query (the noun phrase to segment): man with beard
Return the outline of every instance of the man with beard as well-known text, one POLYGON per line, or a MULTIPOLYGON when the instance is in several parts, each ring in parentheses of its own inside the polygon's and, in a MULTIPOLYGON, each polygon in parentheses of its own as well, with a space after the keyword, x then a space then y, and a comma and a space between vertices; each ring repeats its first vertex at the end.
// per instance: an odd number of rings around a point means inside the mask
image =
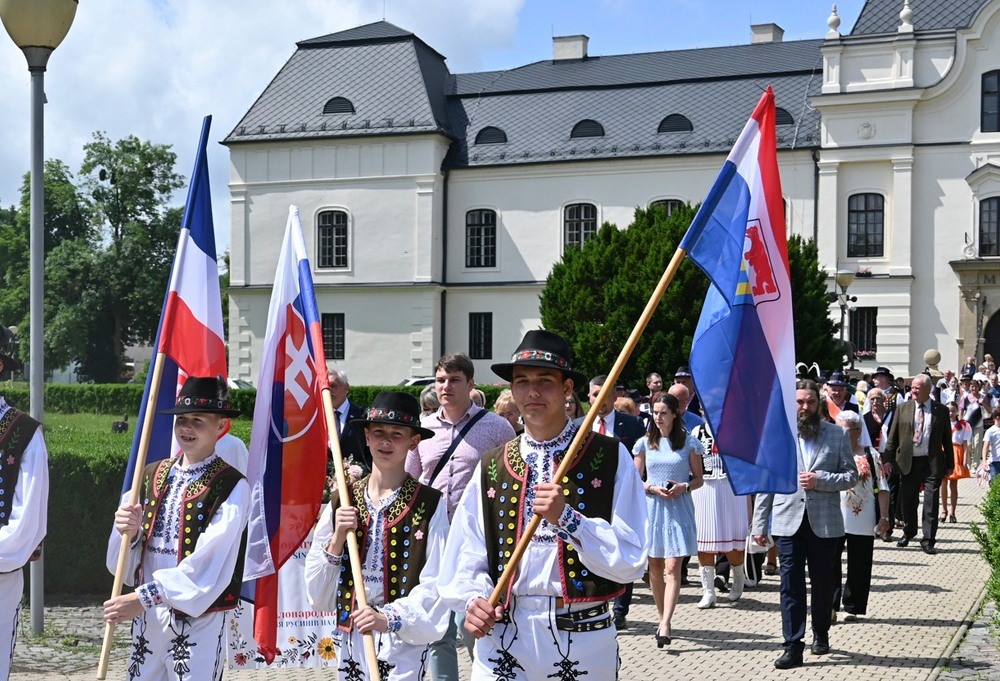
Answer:
POLYGON ((839 541, 845 534, 839 492, 853 487, 859 476, 848 439, 842 429, 821 419, 819 412, 819 388, 812 380, 799 380, 796 385, 798 428, 797 456, 799 473, 797 490, 791 494, 764 494, 757 497, 751 529, 754 541, 765 546, 769 522, 780 559, 780 596, 784 653, 773 663, 778 670, 802 666, 806 617, 806 565, 812 587, 811 604, 813 640, 811 651, 815 656, 829 653, 829 632, 834 590, 839 573, 839 541))

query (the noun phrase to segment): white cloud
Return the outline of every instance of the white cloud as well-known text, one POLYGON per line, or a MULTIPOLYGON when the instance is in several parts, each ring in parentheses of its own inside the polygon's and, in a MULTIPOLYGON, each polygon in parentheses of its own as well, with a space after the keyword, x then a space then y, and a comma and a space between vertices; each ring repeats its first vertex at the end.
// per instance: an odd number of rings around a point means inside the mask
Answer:
MULTIPOLYGON (((207 2, 184 0, 82 0, 72 29, 50 60, 46 81, 45 157, 63 159, 75 172, 93 131, 104 130, 113 140, 132 134, 154 142, 170 144, 178 157, 177 172, 189 176, 203 116, 213 114, 209 161, 219 250, 229 242, 228 149, 219 145, 293 52, 296 42, 381 19, 383 3, 370 0, 298 0, 292 4, 255 0, 214 0, 207 2)), ((511 45, 523 0, 408 0, 387 3, 387 20, 413 32, 446 57, 453 72, 479 69, 486 51, 511 45)), ((17 202, 21 179, 29 163, 29 77, 23 55, 0 33, 0 202, 6 206, 17 202)), ((173 197, 178 204, 184 201, 184 190, 173 197)))

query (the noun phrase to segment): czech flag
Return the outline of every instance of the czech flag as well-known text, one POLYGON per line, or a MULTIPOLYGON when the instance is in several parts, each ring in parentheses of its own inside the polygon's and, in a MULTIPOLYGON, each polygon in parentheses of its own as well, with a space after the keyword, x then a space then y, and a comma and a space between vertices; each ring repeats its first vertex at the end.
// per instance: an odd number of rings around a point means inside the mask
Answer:
POLYGON ((293 555, 313 528, 318 515, 326 479, 327 450, 329 439, 321 392, 329 386, 320 321, 297 208, 291 206, 272 291, 262 355, 249 452, 248 479, 253 491, 244 579, 256 581, 254 635, 260 650, 269 664, 277 653, 277 625, 278 569, 293 555))
MULTIPOLYGON (((173 441, 173 416, 158 413, 175 405, 176 397, 187 376, 227 376, 227 368, 218 270, 206 150, 212 117, 207 115, 204 120, 168 288, 163 305, 154 348, 165 356, 158 392, 146 460, 147 464, 166 458, 179 449, 173 441)), ((122 492, 130 489, 143 428, 138 427, 135 432, 122 492)), ((138 419, 140 425, 144 421, 153 375, 152 369, 147 376, 138 419)))
POLYGON ((690 353, 690 366, 695 386, 735 493, 792 493, 797 487, 797 429, 795 403, 794 340, 789 269, 783 205, 776 151, 774 94, 769 86, 737 141, 680 246, 711 280, 690 353))

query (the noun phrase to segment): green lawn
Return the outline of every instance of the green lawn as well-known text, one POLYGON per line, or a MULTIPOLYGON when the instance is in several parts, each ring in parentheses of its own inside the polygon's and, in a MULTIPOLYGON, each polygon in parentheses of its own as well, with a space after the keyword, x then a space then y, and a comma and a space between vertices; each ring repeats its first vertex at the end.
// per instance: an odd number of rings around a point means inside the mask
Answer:
MULTIPOLYGON (((127 433, 112 433, 112 424, 122 417, 100 414, 66 414, 53 412, 45 415, 45 429, 46 445, 50 451, 69 451, 85 453, 119 454, 126 457, 130 451, 136 425, 134 415, 129 415, 129 427, 127 433)), ((249 419, 235 419, 230 432, 248 444, 252 423, 249 419)))

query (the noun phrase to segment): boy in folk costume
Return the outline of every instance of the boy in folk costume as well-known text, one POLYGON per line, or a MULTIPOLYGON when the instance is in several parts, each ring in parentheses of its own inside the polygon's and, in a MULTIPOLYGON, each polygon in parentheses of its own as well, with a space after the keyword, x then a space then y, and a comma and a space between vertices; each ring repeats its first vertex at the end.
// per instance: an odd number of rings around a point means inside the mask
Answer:
MULTIPOLYGON (((7 403, 0 394, 0 680, 6 681, 10 672, 23 588, 23 567, 38 547, 46 533, 48 490, 47 451, 39 423, 7 403)), ((0 347, 0 373, 18 368, 18 363, 13 359, 12 337, 0 347)))
POLYGON ((476 680, 593 679, 616 679, 619 658, 616 634, 607 603, 623 592, 623 585, 641 577, 647 562, 647 517, 644 489, 629 453, 617 439, 590 432, 575 464, 561 481, 551 479, 578 429, 567 418, 563 403, 576 387, 587 384, 584 375, 570 369, 571 350, 567 342, 553 332, 528 331, 509 363, 492 365, 493 372, 511 383, 512 394, 525 424, 524 434, 485 455, 457 508, 446 547, 440 589, 449 607, 466 613, 465 628, 477 638, 472 678, 476 680), (543 517, 499 606, 492 607, 488 600, 525 527, 535 513, 543 517))
POLYGON ((136 590, 104 602, 105 619, 112 623, 132 620, 132 652, 127 668, 128 679, 154 680, 181 679, 221 679, 225 662, 224 641, 227 613, 238 604, 250 500, 249 485, 241 473, 223 460, 216 450, 217 441, 226 431, 230 418, 240 413, 230 407, 226 385, 221 378, 189 377, 180 391, 175 408, 161 412, 175 415, 174 435, 183 453, 145 466, 141 506, 123 503, 116 513, 107 559, 109 570, 115 571, 123 532, 132 546, 126 576, 135 575, 136 590))
POLYGON ((420 406, 412 394, 381 392, 363 418, 352 421, 355 426, 363 427, 373 463, 372 474, 350 485, 351 500, 343 505, 336 493, 318 521, 305 566, 306 590, 310 603, 319 610, 335 610, 342 635, 337 646, 337 678, 346 681, 414 681, 423 678, 428 646, 443 636, 449 621, 448 610, 438 595, 436 583, 448 527, 447 510, 439 491, 419 483, 404 471, 407 454, 423 439, 433 437, 433 432, 420 426, 420 406), (345 544, 350 531, 357 534, 368 607, 358 609, 354 581, 345 544), (362 635, 370 631, 374 636, 379 669, 371 674, 367 668, 362 635))

